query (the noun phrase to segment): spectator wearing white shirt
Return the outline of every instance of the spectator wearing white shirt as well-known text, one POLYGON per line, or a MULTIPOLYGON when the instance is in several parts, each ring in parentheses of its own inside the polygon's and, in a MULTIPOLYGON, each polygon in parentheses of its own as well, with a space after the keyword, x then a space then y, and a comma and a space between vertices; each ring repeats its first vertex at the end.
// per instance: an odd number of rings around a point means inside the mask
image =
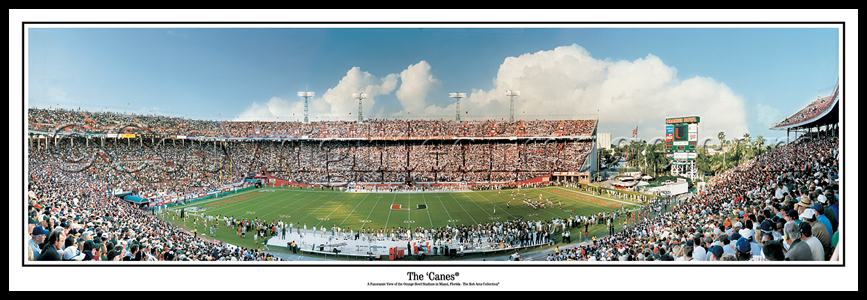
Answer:
MULTIPOLYGON (((799 224, 799 229, 801 233, 801 241, 805 242, 811 247, 809 247, 812 252, 813 261, 824 261, 825 257, 824 248, 821 241, 815 237, 812 233, 812 227, 809 222, 803 222, 799 224)), ((811 209, 807 209, 802 216, 814 213, 811 209)))

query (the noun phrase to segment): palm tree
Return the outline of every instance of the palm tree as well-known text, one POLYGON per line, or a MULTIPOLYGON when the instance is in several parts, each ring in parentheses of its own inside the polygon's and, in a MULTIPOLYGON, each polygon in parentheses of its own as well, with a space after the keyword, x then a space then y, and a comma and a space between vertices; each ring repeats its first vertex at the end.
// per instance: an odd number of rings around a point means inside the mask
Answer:
POLYGON ((754 145, 753 147, 758 150, 759 150, 757 154, 757 155, 762 153, 763 148, 765 140, 764 140, 763 136, 759 135, 754 143, 754 145))
MULTIPOLYGON (((718 137, 720 141, 720 151, 723 151, 723 148, 726 143, 725 136, 724 132, 720 131, 722 132, 719 132, 718 137)), ((725 167, 725 153, 723 153, 723 160, 722 164, 723 166, 723 170, 725 167)))
MULTIPOLYGON (((751 146, 751 141, 750 134, 748 133, 744 133, 744 139, 745 145, 744 143, 745 148, 751 146)), ((748 159, 751 157, 747 156, 744 158, 748 159)))
POLYGON ((715 162, 715 156, 710 156, 706 148, 700 148, 697 152, 696 164, 696 168, 703 174, 709 173, 717 171, 715 162))

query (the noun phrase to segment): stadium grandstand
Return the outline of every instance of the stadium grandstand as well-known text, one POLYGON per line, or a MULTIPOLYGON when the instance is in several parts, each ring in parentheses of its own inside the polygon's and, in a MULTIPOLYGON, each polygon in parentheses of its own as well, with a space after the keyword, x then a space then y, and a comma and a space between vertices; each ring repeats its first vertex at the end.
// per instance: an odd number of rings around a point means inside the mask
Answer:
MULTIPOLYGON (((28 114, 29 217, 33 228, 56 228, 62 217, 44 207, 71 209, 73 205, 95 209, 72 214, 79 220, 77 232, 87 231, 85 226, 98 227, 113 216, 128 214, 136 220, 103 235, 102 242, 141 234, 142 227, 150 227, 148 239, 167 240, 154 235, 182 236, 183 247, 161 245, 163 250, 175 249, 185 254, 196 253, 210 257, 215 247, 161 220, 148 224, 147 208, 180 204, 214 194, 241 190, 256 184, 289 186, 370 187, 383 191, 393 188, 436 187, 523 186, 549 180, 554 173, 582 174, 581 179, 588 181, 595 169, 595 138, 597 119, 557 120, 520 120, 512 122, 489 120, 454 121, 370 119, 362 123, 334 121, 312 122, 222 122, 159 116, 71 110, 30 108, 28 114), (117 204, 101 208, 106 201, 117 204), (72 206, 67 199, 77 199, 72 206)), ((238 247, 223 255, 239 260, 275 259, 267 255, 238 247)), ((39 258, 39 247, 31 246, 32 259, 39 258)), ((558 180, 579 180, 577 176, 559 176, 558 180)), ((107 257, 114 243, 99 253, 107 257)), ((86 252, 91 260, 95 246, 89 246, 86 252)), ((178 252, 172 251, 172 259, 179 259, 178 252)))
MULTIPOLYGON (((542 120, 507 122, 489 121, 462 121, 372 120, 363 123, 349 122, 219 122, 99 112, 93 113, 63 110, 29 109, 30 143, 38 150, 64 139, 73 145, 78 141, 93 151, 105 147, 100 156, 124 157, 130 166, 136 162, 155 164, 155 157, 179 157, 193 153, 200 158, 209 146, 223 178, 250 176, 263 170, 280 180, 294 184, 339 186, 354 183, 378 184, 448 183, 507 183, 549 176, 555 172, 582 172, 582 178, 588 181, 595 169, 594 137, 596 129, 596 120, 542 120), (129 151, 153 151, 152 156, 138 159, 129 151)), ((151 183, 166 179, 145 175, 151 183)))
POLYGON ((833 88, 833 92, 829 96, 823 97, 819 97, 808 105, 792 115, 778 122, 769 129, 776 130, 787 130, 787 135, 792 132, 818 132, 820 128, 829 128, 835 130, 839 127, 839 79, 833 88))
MULTIPOLYGON (((518 186, 551 181, 555 173, 576 173, 584 176, 557 178, 587 183, 595 171, 597 119, 583 119, 499 121, 493 120, 450 121, 369 119, 362 123, 338 121, 309 122, 226 122, 161 116, 32 108, 28 109, 28 218, 30 237, 27 242, 28 260, 50 260, 56 256, 65 260, 282 260, 259 249, 223 245, 220 241, 204 239, 155 216, 148 208, 179 204, 219 193, 231 193, 256 185, 354 187, 518 186), (63 239, 64 247, 81 245, 59 253, 40 246, 63 239), (125 251, 124 245, 136 244, 136 251, 125 251)), ((817 100, 773 127, 788 131, 807 130, 798 138, 715 176, 706 187, 688 198, 647 201, 641 209, 655 213, 634 215, 635 211, 606 213, 593 218, 595 224, 633 219, 620 230, 593 240, 567 244, 556 252, 538 256, 524 255, 524 260, 567 261, 635 261, 806 260, 835 261, 839 259, 840 214, 839 177, 838 88, 829 96, 817 100)), ((505 232, 496 225, 477 225, 444 232, 461 238, 505 232)), ((522 232, 530 245, 552 242, 547 232, 534 232, 532 223, 515 222, 514 233, 522 232)), ((514 235, 498 242, 515 242, 514 235)))
POLYGON ((777 123, 770 129, 804 133, 798 138, 715 176, 703 190, 683 202, 677 202, 670 211, 661 209, 659 204, 651 204, 649 208, 663 212, 636 225, 601 238, 593 243, 581 243, 554 253, 530 257, 528 259, 552 261, 828 261, 840 262, 842 253, 838 245, 843 230, 840 211, 843 200, 840 196, 839 81, 830 96, 819 98, 794 114, 777 123))

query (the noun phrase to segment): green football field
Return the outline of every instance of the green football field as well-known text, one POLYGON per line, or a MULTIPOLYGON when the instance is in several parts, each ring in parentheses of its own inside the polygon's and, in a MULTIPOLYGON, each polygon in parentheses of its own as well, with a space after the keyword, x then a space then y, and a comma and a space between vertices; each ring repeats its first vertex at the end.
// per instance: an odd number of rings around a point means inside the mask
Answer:
MULTIPOLYGON (((255 218, 269 222, 282 220, 305 226, 310 229, 336 226, 357 231, 362 228, 377 229, 383 228, 412 227, 434 228, 510 221, 520 218, 527 220, 550 220, 556 218, 566 219, 572 215, 589 215, 604 211, 620 210, 621 206, 629 209, 640 205, 626 200, 596 196, 581 190, 553 186, 549 187, 515 190, 436 193, 353 193, 327 190, 272 187, 266 187, 224 197, 205 200, 171 209, 184 209, 187 213, 225 216, 251 220, 255 218), (538 200, 541 193, 544 204, 547 197, 553 203, 553 207, 535 208, 523 204, 524 194, 531 200, 538 200), (511 200, 513 192, 516 200, 511 200)), ((197 233, 236 245, 255 247, 251 238, 240 239, 221 222, 215 235, 211 236, 200 220, 195 222, 197 233)), ((193 218, 188 218, 185 222, 176 217, 172 222, 172 211, 163 217, 182 228, 193 231, 193 218)))

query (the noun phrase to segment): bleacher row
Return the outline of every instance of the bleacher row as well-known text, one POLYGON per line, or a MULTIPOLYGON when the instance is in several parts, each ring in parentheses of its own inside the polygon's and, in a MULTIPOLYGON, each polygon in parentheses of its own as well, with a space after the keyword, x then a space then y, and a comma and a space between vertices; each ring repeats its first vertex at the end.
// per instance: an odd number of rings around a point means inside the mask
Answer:
POLYGON ((259 143, 232 143, 232 158, 242 172, 254 172, 264 168, 277 176, 297 182, 404 182, 408 181, 435 182, 517 181, 541 176, 555 170, 579 170, 589 154, 593 145, 592 141, 570 141, 565 140, 547 143, 485 142, 471 144, 431 143, 373 145, 334 141, 322 143, 308 142, 282 143, 271 142, 259 143))
POLYGON ((271 260, 275 258, 252 249, 229 248, 200 239, 160 221, 109 195, 107 191, 119 188, 136 191, 140 195, 165 203, 202 195, 240 181, 245 175, 265 169, 296 182, 352 181, 361 182, 449 181, 514 181, 549 173, 554 170, 576 170, 586 159, 594 143, 587 137, 594 129, 596 120, 493 122, 393 121, 297 123, 253 122, 219 122, 101 112, 95 113, 57 109, 29 109, 29 130, 52 132, 58 129, 68 132, 101 133, 129 125, 125 133, 164 133, 216 137, 277 137, 301 137, 294 132, 329 140, 324 141, 300 140, 291 141, 241 140, 215 141, 140 138, 130 139, 110 138, 91 140, 81 136, 67 136, 59 141, 31 135, 28 151, 28 190, 33 193, 28 208, 31 237, 47 237, 29 246, 28 260, 52 260, 40 253, 59 243, 50 239, 61 235, 69 237, 66 243, 75 244, 85 240, 85 246, 60 247, 74 252, 68 258, 65 252, 56 258, 79 260, 271 260), (419 140, 387 141, 391 138, 431 136, 452 137, 583 136, 579 138, 529 140, 491 139, 429 142, 419 140), (378 141, 343 141, 331 138, 353 135, 384 138, 378 141), (134 244, 144 251, 133 253, 122 250, 122 243, 134 244), (107 216, 125 215, 132 217, 132 221, 121 218, 106 222, 107 216))
POLYGON ((133 143, 117 139, 108 139, 103 145, 79 137, 30 148, 29 155, 31 165, 46 164, 60 171, 85 171, 119 186, 137 188, 148 191, 180 192, 191 183, 201 186, 215 187, 225 183, 240 180, 242 175, 257 173, 263 168, 276 176, 299 183, 346 182, 454 182, 519 181, 545 175, 553 171, 578 171, 592 150, 593 142, 589 140, 561 140, 546 142, 489 141, 469 143, 430 143, 416 142, 360 143, 349 141, 316 142, 312 141, 279 142, 271 141, 245 142, 153 141, 146 139, 133 143))
POLYGON ((227 138, 361 138, 404 139, 482 137, 537 137, 592 136, 597 120, 545 120, 517 121, 513 122, 489 120, 476 121, 398 120, 387 120, 371 119, 362 123, 341 121, 327 121, 306 123, 298 122, 247 122, 194 120, 174 117, 147 115, 130 115, 112 112, 91 112, 60 109, 49 109, 29 108, 28 113, 28 123, 31 130, 50 132, 70 124, 77 124, 81 126, 67 129, 88 132, 108 132, 122 126, 137 126, 144 129, 126 128, 134 133, 155 133, 227 138))
MULTIPOLYGON (((219 122, 101 112, 93 113, 60 109, 29 109, 30 124, 49 132, 69 124, 84 124, 64 131, 86 130, 91 132, 137 124, 151 133, 188 129, 184 134, 227 132, 233 137, 258 131, 258 137, 294 137, 297 127, 316 137, 341 136, 353 132, 364 135, 373 128, 382 128, 379 141, 351 141, 328 138, 324 141, 294 140, 231 139, 224 141, 136 138, 131 140, 111 138, 93 140, 78 136, 65 136, 61 141, 34 137, 30 142, 29 159, 31 165, 58 172, 81 171, 90 178, 112 186, 138 190, 145 195, 175 195, 198 194, 241 180, 244 176, 264 169, 276 176, 301 184, 353 182, 363 183, 446 182, 514 182, 543 176, 554 171, 580 171, 593 147, 592 139, 584 136, 593 132, 596 120, 522 121, 515 122, 475 121, 463 122, 435 121, 373 120, 364 123, 346 122, 291 123, 261 122, 219 122), (494 136, 520 137, 507 132, 514 131, 540 136, 550 133, 580 137, 548 139, 500 139, 485 137, 474 140, 454 140, 388 139, 404 137, 456 134, 457 126, 468 126, 468 133, 477 132, 483 128, 493 128, 494 136), (311 128, 319 128, 320 135, 315 135, 311 128)), ((133 133, 142 133, 140 128, 126 128, 133 133)))
POLYGON ((819 98, 808 105, 796 113, 780 122, 774 126, 775 128, 797 124, 813 119, 832 107, 831 105, 839 94, 839 85, 832 94, 831 96, 819 98))
POLYGON ((298 122, 223 122, 224 127, 230 137, 249 137, 334 138, 439 138, 462 137, 543 137, 566 136, 591 136, 596 120, 542 120, 509 122, 488 120, 484 121, 464 121, 408 120, 370 120, 363 123, 339 121, 317 122, 307 124, 298 122))
POLYGON ((195 120, 175 117, 146 115, 136 115, 111 112, 91 112, 75 110, 28 108, 28 129, 43 132, 53 132, 59 128, 70 125, 77 125, 64 129, 92 133, 107 133, 119 127, 131 126, 125 130, 131 133, 151 133, 180 134, 194 136, 208 136, 221 137, 225 136, 219 122, 204 120, 195 120), (138 129, 132 126, 144 127, 145 130, 138 129))

